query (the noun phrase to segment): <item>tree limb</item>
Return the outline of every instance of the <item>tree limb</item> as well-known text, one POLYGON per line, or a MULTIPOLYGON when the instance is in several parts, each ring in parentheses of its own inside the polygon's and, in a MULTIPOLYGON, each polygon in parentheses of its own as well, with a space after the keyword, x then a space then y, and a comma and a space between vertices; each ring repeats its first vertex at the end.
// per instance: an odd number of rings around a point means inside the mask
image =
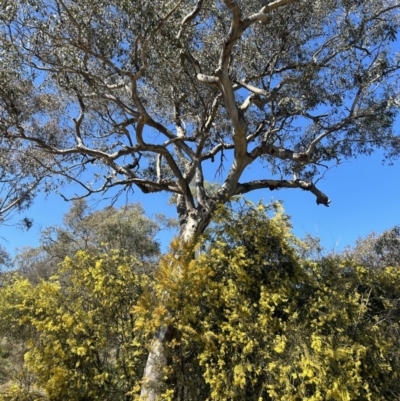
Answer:
POLYGON ((301 180, 274 180, 255 180, 250 182, 244 183, 239 183, 236 189, 235 194, 243 194, 251 191, 257 189, 261 189, 265 188, 273 190, 284 188, 297 188, 308 191, 316 196, 316 203, 328 206, 331 201, 325 194, 316 188, 314 184, 301 180))

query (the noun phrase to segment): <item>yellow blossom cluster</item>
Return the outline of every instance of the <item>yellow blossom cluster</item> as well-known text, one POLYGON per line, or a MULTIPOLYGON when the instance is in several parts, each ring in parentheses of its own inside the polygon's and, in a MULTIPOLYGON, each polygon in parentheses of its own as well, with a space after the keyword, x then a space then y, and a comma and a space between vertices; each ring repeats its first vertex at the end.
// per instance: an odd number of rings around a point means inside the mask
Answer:
POLYGON ((170 328, 171 338, 166 347, 168 354, 168 370, 166 374, 164 399, 176 400, 179 394, 186 394, 186 398, 219 401, 237 400, 274 401, 334 401, 395 400, 400 392, 399 310, 400 286, 400 270, 389 267, 378 271, 370 270, 335 259, 303 260, 298 256, 301 242, 293 236, 288 219, 279 208, 272 218, 262 206, 250 207, 237 212, 220 209, 215 219, 216 223, 211 231, 195 249, 175 243, 173 250, 161 263, 155 286, 158 300, 162 299, 163 311, 154 310, 159 317, 150 320, 170 328))
MULTIPOLYGON (((14 331, 25 328, 29 331, 25 336, 26 352, 24 358, 24 369, 28 370, 35 385, 44 391, 50 400, 104 400, 104 394, 113 394, 116 399, 124 399, 126 393, 130 391, 140 379, 147 352, 143 347, 142 331, 135 330, 132 310, 146 285, 147 278, 136 273, 140 263, 131 257, 124 256, 118 251, 96 256, 80 251, 72 258, 66 258, 59 270, 58 275, 34 285, 20 276, 13 276, 0 291, 0 317, 9 328, 14 331)), ((21 400, 26 394, 27 400, 33 399, 29 382, 21 386, 17 380, 1 394, 8 400, 21 400)))
POLYGON ((158 270, 151 277, 138 274, 139 262, 116 251, 96 256, 81 252, 64 261, 57 276, 35 285, 17 275, 5 282, 0 290, 0 319, 12 336, 20 330, 26 345, 24 368, 31 374, 30 389, 22 388, 16 378, 0 396, 1 401, 33 400, 33 389, 52 401, 112 400, 114 401, 139 400, 143 371, 154 334, 162 330, 166 331, 159 364, 161 370, 160 399, 186 401, 198 400, 211 401, 396 401, 400 393, 400 353, 399 328, 400 270, 395 268, 369 269, 334 258, 309 260, 299 256, 301 248, 306 246, 292 234, 289 220, 278 205, 271 207, 246 205, 218 209, 210 230, 195 244, 183 244, 175 239, 169 252, 161 259, 158 270))

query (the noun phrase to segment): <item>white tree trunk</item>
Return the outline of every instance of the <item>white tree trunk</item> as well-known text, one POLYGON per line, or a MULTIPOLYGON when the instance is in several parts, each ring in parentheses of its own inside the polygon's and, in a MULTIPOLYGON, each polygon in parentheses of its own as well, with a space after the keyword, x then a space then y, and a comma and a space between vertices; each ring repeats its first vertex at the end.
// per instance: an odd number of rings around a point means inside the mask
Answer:
POLYGON ((163 343, 168 329, 166 326, 160 328, 158 332, 154 337, 145 367, 143 378, 144 381, 141 390, 140 399, 144 401, 155 401, 160 389, 161 375, 162 369, 165 364, 164 348, 163 343))
MULTIPOLYGON (((162 377, 162 370, 166 362, 166 358, 164 352, 164 344, 169 327, 165 326, 160 328, 154 337, 151 346, 144 371, 142 389, 141 387, 140 399, 144 401, 155 401, 160 394, 162 377)), ((214 208, 214 203, 208 207, 201 207, 189 213, 185 212, 185 218, 181 222, 180 237, 183 242, 190 242, 199 236, 205 229, 209 222, 211 214, 214 208)))

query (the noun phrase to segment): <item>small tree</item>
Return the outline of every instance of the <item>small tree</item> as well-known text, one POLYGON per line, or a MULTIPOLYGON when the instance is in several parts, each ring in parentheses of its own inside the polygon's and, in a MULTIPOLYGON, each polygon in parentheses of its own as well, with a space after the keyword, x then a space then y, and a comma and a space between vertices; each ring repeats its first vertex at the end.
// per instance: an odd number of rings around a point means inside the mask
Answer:
POLYGON ((355 246, 347 248, 343 253, 343 256, 358 263, 360 263, 371 268, 382 268, 389 266, 400 267, 400 226, 394 226, 392 229, 386 230, 378 236, 376 233, 370 233, 367 237, 358 239, 355 246))
MULTIPOLYGON (((26 280, 20 279, 12 281, 13 270, 0 272, 0 288, 4 287, 0 317, 0 384, 13 380, 28 392, 32 391, 33 373, 24 367, 24 355, 27 351, 27 342, 32 341, 36 344, 43 332, 35 330, 32 325, 20 324, 34 319, 33 315, 41 302, 45 305, 56 305, 57 300, 51 297, 60 296, 58 310, 48 310, 47 318, 56 321, 68 306, 77 313, 76 317, 84 318, 85 311, 96 314, 95 323, 102 325, 103 335, 106 330, 111 333, 109 337, 100 339, 86 332, 85 342, 89 338, 112 359, 105 362, 103 368, 114 370, 114 353, 119 349, 124 364, 128 364, 126 352, 121 349, 128 346, 123 342, 133 338, 124 333, 115 334, 114 330, 121 330, 121 320, 126 319, 126 309, 133 305, 140 292, 137 281, 140 273, 153 274, 159 257, 159 245, 155 238, 162 224, 171 224, 169 220, 159 218, 154 221, 145 216, 140 204, 129 204, 120 209, 110 208, 92 213, 84 200, 76 200, 70 210, 64 217, 64 225, 49 227, 43 230, 39 248, 26 248, 19 252, 14 259, 14 267, 26 280), (96 279, 84 270, 89 267, 96 272, 94 265, 98 262, 97 280, 103 280, 108 289, 107 301, 99 305, 99 299, 105 290, 94 289, 92 281, 96 279), (77 258, 66 267, 66 261, 61 273, 60 266, 66 257, 72 257, 79 251, 84 253, 85 257, 77 258), (115 265, 119 261, 126 264, 131 260, 132 264, 129 271, 124 270, 123 266, 118 270, 115 265), (103 254, 111 253, 113 249, 119 249, 119 256, 111 260, 103 254), (107 281, 106 274, 115 277, 118 283, 107 281), (32 303, 37 296, 33 309, 21 305, 32 303), (63 275, 63 280, 55 278, 50 279, 54 275, 63 275), (79 299, 78 294, 86 294, 85 300, 79 299), (117 302, 120 309, 119 314, 115 311, 117 302), (110 310, 106 315, 106 304, 110 310), (23 307, 23 315, 18 307, 23 307), (99 262, 102 257, 105 261, 99 262)), ((70 335, 68 327, 62 326, 52 340, 61 341, 70 335)), ((133 383, 126 377, 126 383, 122 390, 121 384, 112 384, 120 389, 108 390, 120 395, 133 383)), ((9 256, 4 252, 3 264, 12 265, 9 256)), ((50 362, 51 354, 40 356, 50 362)), ((82 339, 74 338, 82 346, 86 346, 82 339)), ((129 331, 127 323, 123 321, 125 331, 129 331)), ((43 378, 37 384, 45 387, 43 378)), ((86 380, 86 384, 94 377, 89 375, 86 380)), ((83 367, 90 370, 88 366, 92 360, 83 367)))
POLYGON ((64 224, 60 226, 50 226, 41 231, 40 247, 27 247, 17 254, 14 260, 15 268, 22 274, 29 278, 32 282, 36 282, 42 278, 48 278, 57 272, 58 266, 67 256, 71 257, 79 251, 84 251, 97 256, 101 251, 106 252, 116 248, 127 255, 131 255, 141 261, 146 263, 146 267, 149 271, 154 269, 160 255, 159 243, 156 241, 155 237, 161 228, 161 223, 165 226, 174 225, 173 221, 167 219, 162 215, 157 216, 157 222, 145 216, 142 206, 138 204, 129 204, 119 209, 112 207, 99 211, 91 212, 85 201, 83 199, 74 201, 72 207, 64 217, 64 224))

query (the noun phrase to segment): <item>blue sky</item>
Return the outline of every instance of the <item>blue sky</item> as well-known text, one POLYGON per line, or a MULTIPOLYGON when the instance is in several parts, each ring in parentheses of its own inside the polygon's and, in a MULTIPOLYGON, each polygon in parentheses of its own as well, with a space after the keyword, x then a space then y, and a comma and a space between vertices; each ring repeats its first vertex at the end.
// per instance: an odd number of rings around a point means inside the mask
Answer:
MULTIPOLYGON (((261 190, 247 194, 247 198, 257 203, 262 198, 266 204, 272 200, 282 200, 286 211, 291 216, 295 234, 301 237, 308 233, 321 238, 323 244, 328 251, 341 250, 344 246, 353 244, 358 236, 365 236, 372 231, 380 232, 400 223, 400 159, 392 166, 382 165, 382 155, 377 153, 369 157, 362 157, 345 163, 328 171, 324 179, 319 182, 319 188, 327 194, 332 200, 330 207, 317 205, 312 194, 296 189, 285 189, 277 191, 261 190)), ((13 226, 0 226, 1 244, 12 253, 18 248, 25 246, 37 246, 40 229, 50 225, 61 224, 63 214, 68 211, 70 204, 61 199, 60 195, 52 195, 45 199, 39 196, 30 210, 24 213, 34 219, 34 226, 28 231, 23 231, 13 226)), ((149 216, 162 212, 170 216, 175 216, 175 209, 167 204, 168 194, 152 194, 144 195, 137 191, 129 198, 129 202, 141 202, 149 216)), ((170 230, 160 233, 159 238, 165 248, 173 234, 170 230)), ((251 168, 246 172, 246 176, 258 175, 260 166, 251 168)), ((98 206, 105 207, 108 202, 103 202, 98 206)), ((213 179, 211 171, 208 179, 213 179)), ((15 216, 15 221, 22 216, 15 216)), ((120 204, 126 201, 121 199, 120 204)))

